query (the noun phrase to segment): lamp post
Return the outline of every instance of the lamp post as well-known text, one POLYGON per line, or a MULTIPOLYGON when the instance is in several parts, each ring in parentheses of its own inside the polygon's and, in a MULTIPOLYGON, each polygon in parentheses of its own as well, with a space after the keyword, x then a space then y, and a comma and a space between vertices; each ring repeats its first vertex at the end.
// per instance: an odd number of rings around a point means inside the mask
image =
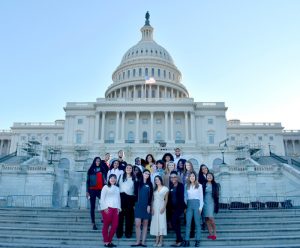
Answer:
POLYGON ((224 155, 225 151, 228 147, 227 143, 225 143, 229 140, 227 139, 224 140, 219 143, 220 151, 221 149, 222 159, 222 164, 226 164, 224 160, 224 155), (222 146, 221 148, 221 144, 225 144, 222 146))
POLYGON ((54 153, 54 152, 53 148, 50 148, 49 150, 50 156, 50 160, 49 164, 52 164, 53 163, 52 158, 52 157, 54 153))

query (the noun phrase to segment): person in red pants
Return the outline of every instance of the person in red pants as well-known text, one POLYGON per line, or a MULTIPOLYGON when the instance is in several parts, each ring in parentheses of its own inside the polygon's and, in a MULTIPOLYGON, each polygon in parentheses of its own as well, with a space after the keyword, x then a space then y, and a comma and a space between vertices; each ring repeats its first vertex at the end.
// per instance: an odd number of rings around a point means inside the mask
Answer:
POLYGON ((116 186, 117 178, 115 174, 111 174, 108 179, 107 185, 104 186, 101 192, 100 205, 100 207, 103 219, 103 225, 102 232, 104 244, 105 247, 116 247, 116 245, 112 243, 112 240, 118 226, 118 216, 120 209, 121 211, 120 196, 120 192, 118 187, 116 186))

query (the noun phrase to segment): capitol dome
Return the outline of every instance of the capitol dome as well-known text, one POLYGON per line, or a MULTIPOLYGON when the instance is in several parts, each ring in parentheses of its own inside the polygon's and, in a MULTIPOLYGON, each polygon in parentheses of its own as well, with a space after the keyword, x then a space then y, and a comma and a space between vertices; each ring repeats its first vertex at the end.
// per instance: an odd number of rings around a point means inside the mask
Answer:
POLYGON ((142 37, 140 41, 129 49, 123 56, 120 64, 113 73, 112 77, 113 83, 108 88, 105 94, 105 98, 185 98, 189 97, 188 91, 181 82, 181 73, 175 65, 171 56, 168 51, 153 40, 153 28, 150 24, 149 18, 150 16, 147 11, 145 24, 141 29, 142 37))

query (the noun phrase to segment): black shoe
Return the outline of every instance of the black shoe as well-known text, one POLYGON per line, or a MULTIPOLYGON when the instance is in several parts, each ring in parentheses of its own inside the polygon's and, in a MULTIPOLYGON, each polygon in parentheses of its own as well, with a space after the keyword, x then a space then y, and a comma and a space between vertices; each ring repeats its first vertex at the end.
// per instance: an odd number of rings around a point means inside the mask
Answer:
POLYGON ((201 226, 201 229, 204 230, 205 230, 205 226, 206 226, 204 222, 201 226))
POLYGON ((189 247, 190 246, 190 242, 188 241, 184 241, 182 246, 185 247, 189 247))
POLYGON ((130 246, 132 247, 137 247, 141 246, 141 243, 137 244, 134 244, 130 246))
POLYGON ((111 243, 108 244, 110 248, 111 247, 116 247, 118 245, 116 245, 111 242, 111 243))
POLYGON ((104 244, 104 247, 110 247, 109 244, 104 244))
POLYGON ((195 243, 195 247, 199 247, 200 245, 200 241, 196 241, 195 243))
POLYGON ((93 230, 98 230, 97 226, 95 225, 97 224, 93 224, 93 230))
POLYGON ((132 237, 132 234, 125 234, 125 237, 128 239, 132 237))

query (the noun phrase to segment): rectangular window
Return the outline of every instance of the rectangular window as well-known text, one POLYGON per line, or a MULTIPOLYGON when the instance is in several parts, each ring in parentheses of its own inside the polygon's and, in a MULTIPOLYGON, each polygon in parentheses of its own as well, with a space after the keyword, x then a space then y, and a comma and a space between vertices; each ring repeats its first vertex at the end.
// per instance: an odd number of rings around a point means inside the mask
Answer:
POLYGON ((139 68, 139 75, 141 78, 142 74, 142 70, 143 69, 139 68))
POLYGON ((210 144, 214 144, 214 134, 209 134, 208 137, 208 143, 210 144))
POLYGON ((231 141, 235 141, 235 137, 233 136, 231 136, 231 141))
POLYGON ((82 142, 82 134, 81 133, 77 133, 76 136, 76 144, 81 144, 82 142))
POLYGON ((164 78, 166 78, 166 71, 164 69, 164 78))
POLYGON ((158 69, 158 77, 160 77, 160 69, 158 69))
POLYGON ((148 68, 145 68, 145 76, 148 76, 148 68))
POLYGON ((62 141, 63 139, 63 137, 62 136, 58 136, 58 141, 62 141))
POLYGON ((134 124, 134 119, 129 119, 128 122, 128 124, 134 124))
POLYGON ((162 120, 161 122, 161 119, 156 119, 156 124, 161 124, 162 120))
POLYGON ((273 135, 272 137, 271 135, 269 138, 270 141, 273 141, 274 139, 273 135))
POLYGON ((260 141, 262 141, 262 136, 259 136, 258 139, 260 141))
POLYGON ((208 119, 208 124, 213 124, 213 119, 211 118, 208 119))
POLYGON ((128 70, 127 73, 127 78, 130 78, 130 70, 128 70))
POLYGON ((181 119, 179 118, 178 117, 175 121, 176 124, 181 124, 181 119))
POLYGON ((83 119, 78 119, 77 122, 79 125, 82 124, 83 124, 83 119))
POLYGON ((152 68, 151 71, 151 76, 154 77, 154 68, 152 68))

